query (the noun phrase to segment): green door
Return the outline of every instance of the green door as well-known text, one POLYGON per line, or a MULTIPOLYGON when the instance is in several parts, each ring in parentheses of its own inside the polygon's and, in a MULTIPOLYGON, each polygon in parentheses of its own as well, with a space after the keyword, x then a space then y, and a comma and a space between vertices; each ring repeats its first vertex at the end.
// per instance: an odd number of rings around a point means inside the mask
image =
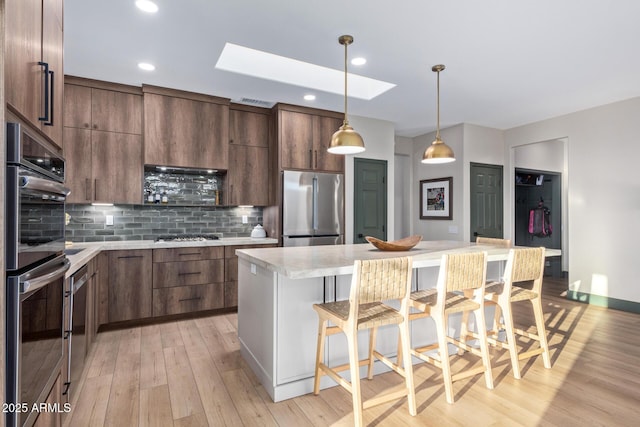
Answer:
POLYGON ((383 240, 387 239, 386 225, 387 217, 387 161, 355 158, 354 163, 354 243, 366 243, 365 236, 372 236, 383 240))
POLYGON ((470 206, 471 218, 470 223, 471 241, 475 241, 477 236, 503 238, 503 167, 499 165, 489 165, 485 164, 471 163, 470 168, 471 185, 470 186, 470 206))

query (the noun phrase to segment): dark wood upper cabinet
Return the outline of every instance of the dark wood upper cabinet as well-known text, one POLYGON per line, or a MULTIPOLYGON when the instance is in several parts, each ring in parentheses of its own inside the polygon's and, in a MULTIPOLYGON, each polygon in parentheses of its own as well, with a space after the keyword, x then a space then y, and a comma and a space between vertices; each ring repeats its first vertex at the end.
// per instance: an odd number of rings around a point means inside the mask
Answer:
POLYGON ((65 127, 64 133, 67 170, 66 185, 70 188, 71 192, 67 199, 68 203, 91 203, 96 202, 138 204, 142 203, 142 143, 140 135, 111 132, 94 131, 89 129, 81 129, 65 127))
POLYGON ((63 45, 62 0, 6 0, 5 5, 6 38, 5 47, 5 81, 10 82, 5 85, 7 104, 17 113, 46 135, 52 143, 61 148, 62 144, 63 67, 63 45), (47 64, 49 73, 45 76, 45 69, 41 62, 47 64))
POLYGON ((269 160, 271 140, 270 133, 270 110, 266 109, 236 104, 232 104, 230 111, 229 140, 229 164, 227 176, 228 192, 227 205, 244 205, 265 206, 271 204, 273 192, 270 187, 269 160))
POLYGON ((344 172, 344 156, 335 155, 327 152, 333 133, 342 125, 342 115, 338 113, 282 104, 278 104, 275 108, 277 120, 277 137, 280 156, 280 169, 289 169, 312 170, 331 172, 344 172))
POLYGON ((65 103, 64 126, 69 127, 133 134, 138 135, 142 134, 143 105, 141 88, 137 87, 67 76, 65 80, 65 103))
POLYGON ((144 99, 144 164, 209 169, 228 169, 229 117, 229 100, 211 96, 143 85, 144 99))
POLYGON ((269 147, 269 127, 270 111, 266 109, 248 107, 240 105, 232 105, 229 112, 229 144, 239 145, 265 147, 269 147))
POLYGON ((72 190, 67 200, 70 203, 89 203, 96 202, 138 204, 142 203, 142 186, 143 174, 142 151, 142 93, 140 88, 88 79, 66 76, 65 83, 64 147, 67 164, 66 185, 72 190))

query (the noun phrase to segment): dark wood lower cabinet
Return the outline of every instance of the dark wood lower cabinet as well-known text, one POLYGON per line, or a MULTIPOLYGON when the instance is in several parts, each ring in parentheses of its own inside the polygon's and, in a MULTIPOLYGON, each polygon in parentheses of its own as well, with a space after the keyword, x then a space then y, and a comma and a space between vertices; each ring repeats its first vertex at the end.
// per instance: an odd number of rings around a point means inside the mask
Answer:
POLYGON ((210 284, 189 286, 178 286, 176 287, 153 289, 153 316, 160 316, 187 313, 214 309, 223 308, 224 304, 224 283, 214 283, 210 284))
POLYGON ((142 319, 152 316, 152 250, 127 250, 123 251, 109 251, 109 260, 108 301, 108 319, 109 323, 121 321, 142 319))
POLYGON ((153 250, 153 316, 160 316, 193 312, 222 308, 224 307, 224 247, 185 247, 184 248, 162 249, 153 250))

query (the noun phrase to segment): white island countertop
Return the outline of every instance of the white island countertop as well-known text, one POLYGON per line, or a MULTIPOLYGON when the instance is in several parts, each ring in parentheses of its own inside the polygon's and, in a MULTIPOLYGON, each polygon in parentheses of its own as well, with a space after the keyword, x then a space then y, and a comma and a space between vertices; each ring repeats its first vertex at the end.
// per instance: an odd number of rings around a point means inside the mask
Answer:
POLYGON ((102 251, 123 250, 159 249, 188 247, 254 245, 264 244, 266 245, 279 243, 277 239, 267 238, 233 237, 214 240, 198 241, 189 241, 157 242, 153 240, 140 240, 101 242, 74 243, 67 245, 66 250, 71 250, 76 253, 66 255, 72 265, 64 277, 68 277, 102 251))
MULTIPOLYGON (((441 258, 444 253, 458 253, 473 252, 481 250, 488 252, 488 261, 499 261, 507 259, 509 248, 498 247, 491 245, 457 241, 422 241, 411 250, 394 252, 390 251, 381 251, 368 243, 327 246, 289 247, 249 249, 240 249, 236 250, 237 257, 292 279, 297 279, 351 274, 353 270, 353 264, 355 260, 365 260, 405 256, 413 256, 413 268, 434 267, 440 265, 441 258)), ((561 255, 561 251, 557 249, 546 249, 546 257, 561 255)))

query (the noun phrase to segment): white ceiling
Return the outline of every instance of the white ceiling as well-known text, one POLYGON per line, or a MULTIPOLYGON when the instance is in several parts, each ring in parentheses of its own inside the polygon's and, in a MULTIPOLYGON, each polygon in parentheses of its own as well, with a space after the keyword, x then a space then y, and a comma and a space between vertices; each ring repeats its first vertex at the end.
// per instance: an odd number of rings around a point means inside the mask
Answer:
POLYGON ((349 48, 349 57, 364 56, 369 61, 362 67, 349 66, 350 72, 397 84, 395 88, 370 101, 349 98, 349 114, 393 121, 399 136, 415 136, 435 129, 436 77, 431 65, 442 63, 447 67, 441 75, 441 128, 464 122, 501 129, 508 128, 640 95, 640 23, 640 0, 562 0, 437 0, 156 0, 160 12, 150 15, 137 10, 133 0, 65 0, 65 74, 136 85, 144 83, 238 99, 246 98, 305 105, 342 112, 343 96, 316 91, 316 101, 304 101, 305 88, 255 78, 214 69, 217 59, 226 42, 342 70, 345 52, 336 39, 343 34, 353 34, 355 41, 349 48), (155 72, 143 72, 136 67, 139 61, 155 63, 155 72))

